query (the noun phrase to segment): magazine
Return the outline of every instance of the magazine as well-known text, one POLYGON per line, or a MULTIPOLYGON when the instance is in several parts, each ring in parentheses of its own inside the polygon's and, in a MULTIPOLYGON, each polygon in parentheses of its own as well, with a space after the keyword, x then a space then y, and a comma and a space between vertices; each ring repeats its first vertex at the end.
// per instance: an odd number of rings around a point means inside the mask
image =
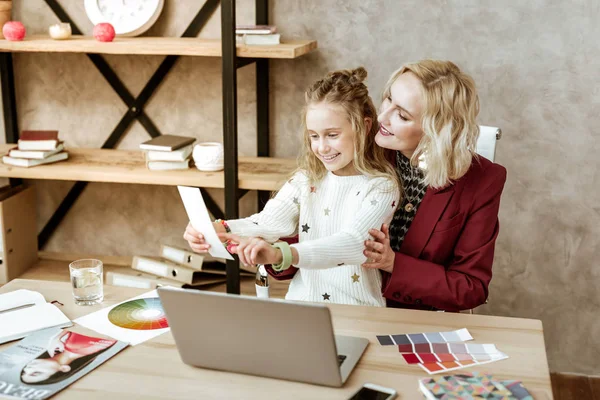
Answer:
POLYGON ((448 400, 477 399, 500 400, 532 400, 534 399, 520 381, 512 380, 496 380, 492 375, 475 372, 473 373, 464 373, 433 378, 424 378, 419 381, 419 388, 424 395, 429 400, 448 400))
POLYGON ((96 338, 57 328, 49 328, 33 333, 0 353, 0 396, 5 395, 23 399, 45 399, 55 394, 91 371, 126 347, 128 343, 110 339, 96 338))

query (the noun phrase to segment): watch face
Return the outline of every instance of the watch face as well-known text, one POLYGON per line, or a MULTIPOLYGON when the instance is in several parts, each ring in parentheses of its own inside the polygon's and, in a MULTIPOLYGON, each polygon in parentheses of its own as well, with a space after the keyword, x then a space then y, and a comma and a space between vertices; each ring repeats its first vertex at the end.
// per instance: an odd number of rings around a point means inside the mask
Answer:
POLYGON ((89 18, 94 25, 103 22, 111 23, 115 29, 116 35, 133 35, 142 33, 150 27, 156 20, 162 10, 163 4, 163 0, 85 0, 85 8, 89 18))

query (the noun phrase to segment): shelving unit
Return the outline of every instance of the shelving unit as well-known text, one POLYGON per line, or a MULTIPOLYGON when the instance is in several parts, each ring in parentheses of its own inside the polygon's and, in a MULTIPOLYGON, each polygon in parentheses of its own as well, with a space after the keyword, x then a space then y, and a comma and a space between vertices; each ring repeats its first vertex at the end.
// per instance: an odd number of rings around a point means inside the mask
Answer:
MULTIPOLYGON (((225 212, 221 211, 214 200, 203 191, 207 205, 214 215, 230 219, 238 217, 238 200, 249 190, 259 190, 259 209, 267 201, 270 192, 279 188, 295 167, 295 160, 269 158, 269 59, 295 59, 318 48, 315 40, 294 40, 271 46, 253 46, 237 45, 235 35, 235 0, 207 0, 180 38, 170 37, 149 37, 117 38, 112 43, 101 43, 90 37, 83 36, 81 31, 56 0, 44 0, 61 21, 70 23, 74 34, 72 40, 55 41, 44 35, 31 36, 20 42, 0 41, 0 70, 6 143, 16 143, 19 137, 12 58, 14 52, 85 53, 129 109, 107 138, 101 149, 69 149, 69 161, 29 168, 21 168, 0 164, 0 176, 11 178, 11 184, 17 184, 22 179, 76 180, 76 182, 38 237, 38 245, 40 250, 89 182, 110 182, 163 185, 182 185, 225 189, 225 212), (180 56, 222 57, 223 117, 223 142, 225 153, 225 170, 217 173, 204 173, 193 169, 181 171, 150 171, 146 169, 141 151, 113 150, 130 124, 137 119, 152 138, 162 134, 142 109, 180 56), (256 64, 257 124, 257 157, 238 157, 237 138, 237 70, 250 64, 256 64), (137 98, 131 94, 101 54, 158 55, 166 56, 137 98), (221 40, 196 38, 199 32, 221 4, 221 40)), ((239 263, 227 261, 227 293, 240 293, 239 263)), ((268 0, 255 0, 256 24, 268 24, 268 0)), ((0 146, 0 152, 5 153, 11 145, 0 146)))

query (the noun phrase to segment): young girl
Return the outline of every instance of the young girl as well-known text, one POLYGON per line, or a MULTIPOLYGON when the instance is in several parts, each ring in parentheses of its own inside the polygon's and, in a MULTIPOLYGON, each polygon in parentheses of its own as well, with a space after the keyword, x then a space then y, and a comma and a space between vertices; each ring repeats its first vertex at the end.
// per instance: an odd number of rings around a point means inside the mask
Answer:
MULTIPOLYGON (((276 271, 282 271, 293 265, 299 268, 290 284, 286 299, 362 305, 385 306, 381 291, 381 276, 378 271, 361 268, 366 259, 362 252, 370 228, 379 229, 384 222, 389 222, 399 201, 399 193, 394 171, 385 158, 384 151, 376 145, 374 140, 378 130, 375 108, 363 81, 367 75, 366 69, 361 67, 354 70, 334 71, 313 84, 305 93, 306 105, 303 115, 304 130, 303 147, 297 172, 265 206, 263 211, 248 218, 215 222, 215 228, 222 238, 228 239, 238 244, 230 250, 238 255, 242 264, 271 264, 276 271), (276 240, 298 234, 300 243, 290 245, 276 240)), ((184 236, 193 250, 200 253, 208 251, 209 247, 201 234, 188 225, 184 236)))

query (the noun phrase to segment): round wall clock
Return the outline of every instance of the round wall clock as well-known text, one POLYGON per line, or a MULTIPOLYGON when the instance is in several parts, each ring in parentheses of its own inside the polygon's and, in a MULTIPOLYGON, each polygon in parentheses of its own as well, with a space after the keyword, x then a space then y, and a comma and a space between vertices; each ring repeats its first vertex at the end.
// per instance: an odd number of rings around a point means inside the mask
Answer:
POLYGON ((95 25, 102 22, 107 22, 113 25, 116 34, 122 36, 136 36, 148 30, 157 20, 163 8, 164 0, 85 0, 85 10, 87 15, 91 22, 95 25))

